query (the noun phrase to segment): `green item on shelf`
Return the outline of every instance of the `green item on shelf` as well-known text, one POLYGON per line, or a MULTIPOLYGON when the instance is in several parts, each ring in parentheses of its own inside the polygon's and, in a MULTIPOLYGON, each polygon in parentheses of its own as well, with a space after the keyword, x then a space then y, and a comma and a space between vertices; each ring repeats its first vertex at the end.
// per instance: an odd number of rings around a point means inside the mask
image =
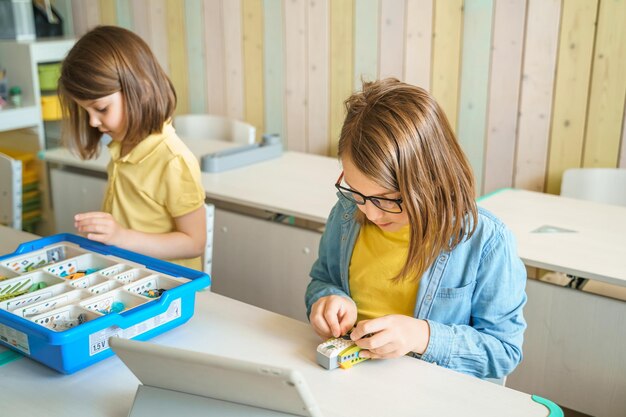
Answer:
POLYGON ((39 189, 38 188, 38 182, 34 182, 26 185, 23 185, 23 192, 26 192, 39 189))
POLYGON ((39 82, 41 91, 56 91, 58 83, 61 73, 61 62, 57 63, 39 64, 38 67, 39 82))
POLYGON ((18 86, 14 86, 10 88, 9 92, 9 96, 11 104, 16 107, 21 107, 22 103, 22 91, 20 87, 18 86))
POLYGON ((36 225, 41 219, 40 217, 32 220, 30 223, 26 224, 23 223, 22 228, 23 231, 29 232, 34 234, 35 232, 36 234, 36 225))
POLYGON ((37 200, 32 200, 28 202, 24 202, 23 205, 23 212, 26 212, 35 210, 39 210, 41 206, 39 199, 35 199, 37 200))

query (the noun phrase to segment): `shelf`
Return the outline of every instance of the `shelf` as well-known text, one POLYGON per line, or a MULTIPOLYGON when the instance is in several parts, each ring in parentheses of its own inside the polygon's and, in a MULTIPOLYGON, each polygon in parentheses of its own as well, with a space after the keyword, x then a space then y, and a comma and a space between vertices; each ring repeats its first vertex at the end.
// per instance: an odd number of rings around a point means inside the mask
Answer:
POLYGON ((46 39, 38 39, 35 41, 24 41, 23 43, 29 44, 31 48, 31 55, 34 63, 39 64, 39 63, 56 62, 61 61, 72 47, 76 41, 70 38, 50 38, 46 39))
MULTIPOLYGON (((13 132, 0 135, 0 144, 6 148, 36 153, 46 149, 46 141, 44 126, 38 66, 40 64, 62 61, 74 44, 76 40, 65 38, 53 38, 30 41, 0 40, 0 67, 5 68, 9 86, 19 86, 22 91, 22 107, 16 108, 6 108, 0 111, 0 132, 13 132), (34 135, 29 131, 19 131, 26 128, 34 128, 34 135)), ((47 170, 41 161, 36 161, 39 173, 42 211, 41 216, 42 220, 37 226, 37 233, 46 235, 54 231, 53 216, 51 210, 50 193, 47 170)))
POLYGON ((27 106, 16 108, 5 108, 0 111, 0 132, 31 127, 38 127, 41 123, 41 116, 39 106, 27 106))

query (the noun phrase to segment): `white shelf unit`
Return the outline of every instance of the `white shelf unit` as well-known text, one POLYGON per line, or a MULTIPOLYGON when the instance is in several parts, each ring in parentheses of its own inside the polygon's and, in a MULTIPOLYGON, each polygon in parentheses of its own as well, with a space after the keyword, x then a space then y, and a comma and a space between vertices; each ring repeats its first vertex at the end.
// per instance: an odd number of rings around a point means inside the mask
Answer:
MULTIPOLYGON (((38 64, 57 62, 61 62, 74 44, 76 40, 68 38, 49 38, 49 39, 26 41, 0 40, 0 68, 6 69, 6 75, 8 79, 8 86, 19 86, 22 91, 22 107, 8 107, 0 110, 0 147, 29 152, 36 153, 46 148, 44 127, 42 117, 41 96, 38 72, 38 64)), ((47 235, 54 231, 54 225, 52 220, 47 171, 43 163, 39 167, 39 177, 42 202, 42 219, 37 233, 47 235)))
POLYGON ((21 229, 22 221, 22 162, 0 153, 0 223, 5 224, 16 229, 21 229))

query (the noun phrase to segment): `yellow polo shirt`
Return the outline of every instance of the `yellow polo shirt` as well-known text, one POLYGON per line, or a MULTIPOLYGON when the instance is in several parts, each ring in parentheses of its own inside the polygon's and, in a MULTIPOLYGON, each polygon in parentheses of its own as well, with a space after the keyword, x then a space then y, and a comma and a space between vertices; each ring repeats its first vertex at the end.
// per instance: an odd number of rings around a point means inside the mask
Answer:
POLYGON ((393 314, 400 314, 413 317, 419 283, 419 280, 405 279, 395 284, 392 279, 399 273, 407 258, 410 233, 409 224, 397 232, 387 232, 372 223, 367 222, 361 228, 354 247, 349 268, 349 281, 350 293, 357 306, 358 312, 358 321, 380 317, 393 314))
MULTIPOLYGON (((205 194, 201 181, 200 168, 196 158, 176 134, 171 124, 166 122, 161 133, 149 135, 125 156, 121 157, 121 143, 113 141, 109 145, 111 160, 107 167, 108 175, 108 183, 103 204, 103 211, 110 213, 122 227, 146 233, 168 233, 176 230, 174 219, 189 213, 199 208, 204 204, 205 194)), ((190 259, 177 259, 169 261, 185 266, 201 270, 201 257, 190 259)))

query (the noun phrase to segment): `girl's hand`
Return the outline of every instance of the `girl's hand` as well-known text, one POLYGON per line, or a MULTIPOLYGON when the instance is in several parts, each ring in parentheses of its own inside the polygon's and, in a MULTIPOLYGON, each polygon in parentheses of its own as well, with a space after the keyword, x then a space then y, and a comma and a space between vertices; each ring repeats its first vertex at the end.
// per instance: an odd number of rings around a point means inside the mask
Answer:
POLYGON ((102 212, 88 212, 75 215, 75 226, 78 232, 85 234, 88 239, 110 245, 123 246, 124 236, 126 230, 117 223, 111 214, 102 212))
POLYGON ((309 319, 314 329, 322 338, 327 339, 331 337, 339 337, 345 334, 353 327, 357 317, 357 310, 356 305, 350 298, 334 295, 319 298, 313 305, 309 319))
POLYGON ((403 315, 389 315, 383 317, 359 322, 351 333, 350 337, 363 350, 359 352, 359 357, 379 359, 400 357, 411 351, 416 353, 423 354, 427 347, 430 335, 429 325, 426 321, 403 315))

